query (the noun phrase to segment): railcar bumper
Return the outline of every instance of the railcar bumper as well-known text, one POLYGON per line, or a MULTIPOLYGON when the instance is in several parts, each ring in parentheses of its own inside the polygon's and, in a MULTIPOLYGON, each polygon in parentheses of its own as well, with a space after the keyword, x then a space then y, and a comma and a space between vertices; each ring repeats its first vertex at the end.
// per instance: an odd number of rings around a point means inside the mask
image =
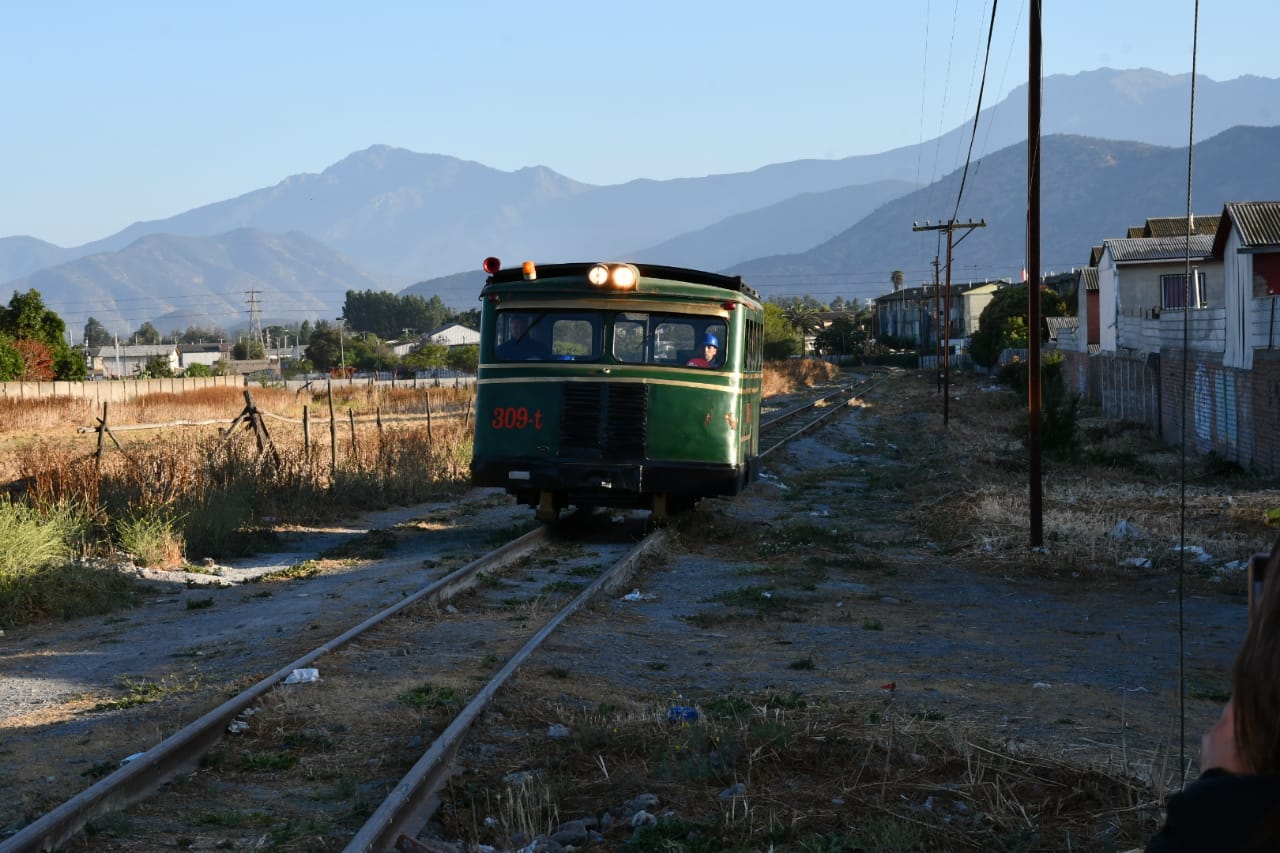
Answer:
POLYGON ((649 506, 654 495, 675 495, 691 498, 736 494, 758 474, 754 459, 743 465, 662 462, 614 463, 585 462, 569 460, 541 460, 533 464, 529 460, 492 458, 472 460, 472 483, 477 486, 501 487, 522 497, 550 491, 561 496, 563 504, 615 506, 649 506))

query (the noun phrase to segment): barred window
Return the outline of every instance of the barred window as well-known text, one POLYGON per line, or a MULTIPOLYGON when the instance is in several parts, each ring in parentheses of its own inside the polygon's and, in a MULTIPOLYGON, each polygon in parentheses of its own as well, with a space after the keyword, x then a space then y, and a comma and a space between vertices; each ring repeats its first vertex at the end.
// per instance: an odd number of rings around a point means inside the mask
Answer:
POLYGON ((1195 276, 1194 286, 1188 298, 1187 287, 1187 276, 1183 274, 1175 274, 1161 275, 1162 309, 1184 309, 1189 297, 1192 308, 1205 308, 1205 273, 1196 271, 1195 276))

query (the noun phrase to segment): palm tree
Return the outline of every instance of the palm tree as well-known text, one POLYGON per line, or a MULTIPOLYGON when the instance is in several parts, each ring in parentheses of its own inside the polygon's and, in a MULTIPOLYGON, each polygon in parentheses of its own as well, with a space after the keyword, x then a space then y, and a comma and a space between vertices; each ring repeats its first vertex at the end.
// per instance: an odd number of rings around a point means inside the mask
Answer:
POLYGON ((791 325, 797 329, 801 337, 801 355, 807 354, 805 342, 810 332, 814 331, 821 325, 818 315, 818 309, 812 305, 799 300, 795 300, 784 308, 784 316, 791 325))
POLYGON ((893 270, 891 273, 891 281, 894 292, 902 290, 905 284, 905 273, 901 270, 893 270))

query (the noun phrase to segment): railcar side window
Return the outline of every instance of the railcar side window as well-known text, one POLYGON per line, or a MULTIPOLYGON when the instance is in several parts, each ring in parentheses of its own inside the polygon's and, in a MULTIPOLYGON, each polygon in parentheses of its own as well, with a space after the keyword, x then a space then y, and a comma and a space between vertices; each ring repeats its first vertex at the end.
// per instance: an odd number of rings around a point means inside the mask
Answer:
POLYGON ((703 345, 708 335, 714 336, 718 343, 719 353, 713 366, 720 366, 724 364, 726 327, 723 321, 699 316, 671 315, 658 315, 634 312, 616 314, 613 325, 613 354, 618 361, 626 363, 643 363, 672 366, 684 366, 692 359, 704 355, 703 345))

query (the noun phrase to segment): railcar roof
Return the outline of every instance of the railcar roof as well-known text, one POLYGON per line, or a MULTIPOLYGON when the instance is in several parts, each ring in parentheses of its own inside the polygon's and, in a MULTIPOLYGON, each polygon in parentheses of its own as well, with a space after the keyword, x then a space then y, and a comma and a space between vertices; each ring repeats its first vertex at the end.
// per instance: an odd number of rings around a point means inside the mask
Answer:
MULTIPOLYGON (((758 301, 761 297, 754 289, 744 283, 740 276, 730 276, 689 268, 641 263, 632 263, 643 278, 660 279, 719 287, 724 289, 742 293, 758 301)), ((587 273, 598 262, 575 262, 555 264, 538 264, 537 269, 538 280, 566 277, 585 277, 587 273)), ((511 267, 502 269, 488 277, 486 284, 511 283, 523 281, 522 267, 511 267)))

